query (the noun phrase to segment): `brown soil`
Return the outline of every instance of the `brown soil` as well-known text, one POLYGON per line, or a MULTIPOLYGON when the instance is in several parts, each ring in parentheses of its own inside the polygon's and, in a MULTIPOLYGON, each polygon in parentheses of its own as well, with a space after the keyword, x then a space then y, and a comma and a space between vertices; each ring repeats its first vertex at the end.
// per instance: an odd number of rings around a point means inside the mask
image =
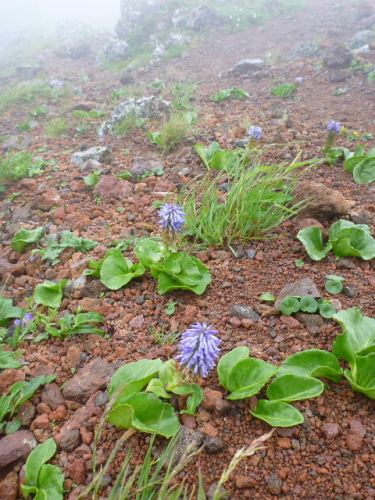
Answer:
MULTIPOLYGON (((374 82, 366 82, 365 73, 345 71, 347 82, 331 83, 315 57, 290 61, 287 56, 296 42, 317 39, 322 47, 346 41, 357 31, 356 2, 347 0, 335 5, 322 0, 309 0, 307 7, 293 16, 281 18, 243 33, 227 35, 214 31, 204 36, 196 47, 180 59, 167 61, 151 71, 137 71, 136 86, 144 89, 157 78, 169 82, 193 78, 198 84, 196 107, 200 113, 195 143, 217 140, 227 150, 242 133, 240 128, 250 123, 264 127, 264 143, 287 143, 288 149, 274 148, 267 154, 269 163, 293 157, 300 151, 302 160, 321 156, 327 121, 334 119, 344 124, 349 130, 375 134, 374 82), (218 73, 232 68, 240 59, 262 57, 268 52, 274 56, 265 77, 257 80, 231 76, 217 79, 218 73), (298 90, 300 100, 276 98, 268 92, 278 76, 291 83, 298 75, 304 79, 298 90), (252 99, 215 103, 209 99, 214 92, 234 86, 247 90, 252 99), (348 86, 348 91, 340 96, 332 96, 338 87, 348 86), (282 118, 275 118, 278 109, 282 109, 282 118), (288 144, 294 137, 301 142, 288 144)), ((240 345, 248 345, 252 355, 278 365, 291 354, 307 348, 330 349, 341 328, 330 320, 317 329, 282 322, 279 315, 263 317, 256 323, 239 322, 231 316, 230 305, 257 306, 260 293, 271 292, 276 296, 286 284, 310 276, 325 297, 324 284, 326 274, 341 274, 356 290, 354 297, 338 296, 343 308, 358 307, 367 315, 375 317, 374 292, 374 268, 372 264, 352 258, 353 268, 342 269, 333 258, 312 262, 294 236, 292 219, 276 230, 276 238, 237 246, 236 250, 254 248, 258 252, 255 260, 237 259, 229 252, 215 253, 216 249, 206 250, 203 256, 212 275, 212 283, 202 297, 179 291, 159 297, 154 279, 144 277, 115 292, 107 291, 96 304, 96 310, 105 314, 108 331, 113 332, 110 339, 93 336, 62 341, 53 339, 36 344, 23 343, 25 365, 22 369, 28 377, 47 369, 57 374, 57 384, 63 384, 73 376, 67 358, 68 349, 74 345, 84 353, 84 364, 96 358, 122 364, 147 357, 167 359, 177 353, 177 345, 161 347, 155 342, 147 329, 165 327, 165 332, 182 331, 194 321, 206 321, 220 331, 223 354, 240 345), (166 303, 178 300, 177 312, 171 317, 165 314, 166 303), (141 327, 130 327, 129 322, 140 314, 145 319, 141 327), (295 259, 304 259, 307 265, 297 269, 295 259), (136 301, 143 294, 145 302, 136 301)), ((330 382, 322 396, 295 404, 306 417, 305 424, 286 430, 277 430, 267 444, 267 449, 242 462, 226 485, 231 499, 255 498, 259 499, 368 500, 375 497, 375 430, 374 401, 352 390, 344 378, 340 384, 330 382), (330 422, 339 424, 339 435, 329 440, 325 430, 330 422)), ((61 189, 61 184, 66 183, 60 206, 56 212, 32 211, 32 223, 48 224, 51 231, 70 229, 80 236, 94 239, 104 245, 122 238, 158 234, 157 218, 152 202, 160 197, 153 191, 158 179, 150 177, 139 183, 134 197, 117 204, 96 203, 91 190, 85 186, 78 168, 70 163, 71 153, 61 153, 82 143, 111 146, 115 158, 110 167, 112 175, 131 167, 135 157, 159 152, 139 130, 119 139, 109 135, 99 144, 95 135, 51 139, 43 135, 38 127, 34 133, 30 152, 46 144, 45 159, 56 159, 60 168, 47 167, 43 176, 11 184, 6 193, 20 192, 10 210, 31 204, 36 189, 44 182, 48 188, 61 189)), ((268 424, 251 417, 248 410, 254 403, 253 398, 238 405, 232 404, 229 413, 222 415, 209 410, 209 423, 203 410, 189 423, 205 434, 220 437, 225 445, 222 452, 212 455, 203 453, 179 476, 189 484, 197 484, 197 469, 201 468, 206 488, 216 481, 236 451, 269 430, 268 424)), ((15 305, 25 306, 25 297, 30 296, 36 285, 47 279, 75 278, 81 275, 71 265, 85 256, 76 252, 64 253, 60 264, 52 267, 37 259, 32 267, 29 263, 30 252, 21 255, 11 250, 7 229, 11 214, 2 214, 0 220, 3 230, 0 255, 14 264, 21 262, 27 266, 20 274, 9 278, 3 294, 14 299, 15 305)), ((71 97, 69 107, 86 101, 110 109, 117 104, 109 99, 110 92, 121 87, 117 74, 99 70, 92 61, 71 61, 46 55, 44 60, 48 76, 71 79, 72 84, 84 87, 83 97, 71 97), (80 82, 83 71, 89 75, 89 82, 80 82)), ((374 212, 374 187, 355 184, 351 174, 336 166, 321 165, 306 176, 341 191, 347 199, 356 201, 356 210, 374 212)), ((194 141, 160 157, 166 166, 163 180, 186 183, 189 179, 177 174, 187 164, 194 174, 204 171, 191 147, 194 141)), ((6 112, 2 117, 0 136, 12 135, 16 124, 29 118, 27 106, 6 112)), ((110 426, 103 433, 99 450, 106 456, 121 431, 110 426)), ((148 436, 136 434, 129 442, 134 451, 134 461, 141 459, 148 441, 148 436)), ((57 453, 54 462, 67 472, 79 457, 72 452, 57 453)), ((38 441, 57 435, 64 422, 56 421, 46 429, 35 429, 38 441)), ((78 293, 73 299, 64 299, 61 311, 74 311, 83 301, 78 293)), ((212 374, 201 384, 224 393, 216 375, 212 374)), ((354 149, 355 144, 340 136, 336 144, 354 149)), ((117 457, 112 477, 124 456, 124 452, 117 457)), ((71 476, 67 473, 66 488, 73 489, 71 476)), ((54 110, 60 115, 67 110, 58 104, 54 110)), ((365 59, 375 63, 374 49, 365 59)), ((35 406, 40 402, 39 392, 31 401, 35 406)), ((84 483, 90 480, 91 473, 88 467, 84 483)), ((96 425, 101 415, 89 419, 96 425)), ((368 148, 375 146, 374 139, 366 143, 368 148)))

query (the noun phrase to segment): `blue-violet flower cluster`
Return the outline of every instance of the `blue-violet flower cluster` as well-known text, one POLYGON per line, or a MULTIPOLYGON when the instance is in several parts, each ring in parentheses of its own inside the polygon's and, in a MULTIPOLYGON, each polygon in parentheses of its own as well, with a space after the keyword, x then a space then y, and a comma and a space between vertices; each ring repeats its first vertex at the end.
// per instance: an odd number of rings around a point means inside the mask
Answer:
POLYGON ((295 79, 295 83, 300 84, 305 80, 301 77, 296 77, 295 79))
POLYGON ((161 219, 158 223, 161 225, 162 229, 173 235, 174 235, 182 231, 185 223, 185 217, 186 215, 183 211, 182 207, 170 203, 166 203, 158 210, 158 214, 161 219))
POLYGON ((327 128, 327 129, 330 133, 331 132, 338 134, 340 133, 342 125, 340 123, 333 120, 332 120, 328 123, 327 128))
POLYGON ((14 325, 19 327, 20 323, 22 327, 25 327, 28 323, 32 321, 33 317, 34 316, 30 313, 26 313, 22 319, 23 320, 17 319, 14 320, 14 325))
POLYGON ((263 132, 261 127, 257 126, 250 126, 248 130, 248 133, 250 137, 258 141, 261 139, 262 135, 263 132))
POLYGON ((180 353, 175 359, 184 367, 196 374, 202 377, 206 377, 215 364, 215 360, 218 358, 220 350, 219 345, 222 341, 215 336, 218 332, 212 326, 205 323, 195 322, 182 336, 179 347, 180 353))

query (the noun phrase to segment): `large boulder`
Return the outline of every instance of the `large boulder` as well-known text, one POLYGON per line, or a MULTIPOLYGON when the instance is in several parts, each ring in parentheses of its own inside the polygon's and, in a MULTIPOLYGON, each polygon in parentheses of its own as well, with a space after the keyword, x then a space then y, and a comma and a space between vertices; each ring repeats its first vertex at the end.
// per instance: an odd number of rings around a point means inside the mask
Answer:
POLYGON ((324 65, 328 68, 337 69, 341 69, 348 68, 353 58, 353 56, 349 49, 344 46, 340 44, 334 44, 333 46, 328 48, 325 53, 323 57, 323 61, 324 65))
POLYGON ((371 30, 363 30, 358 32, 350 39, 349 44, 349 48, 353 50, 353 49, 357 49, 373 42, 375 42, 375 32, 371 30))
POLYGON ((207 28, 216 24, 220 21, 221 17, 218 11, 206 5, 201 5, 196 8, 192 10, 187 18, 186 23, 187 28, 197 32, 202 31, 207 28))

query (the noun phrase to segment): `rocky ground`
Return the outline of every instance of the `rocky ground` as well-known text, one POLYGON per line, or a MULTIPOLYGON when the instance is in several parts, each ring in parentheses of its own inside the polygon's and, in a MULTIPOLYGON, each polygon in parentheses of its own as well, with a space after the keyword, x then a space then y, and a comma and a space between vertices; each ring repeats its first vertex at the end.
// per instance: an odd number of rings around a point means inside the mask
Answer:
MULTIPOLYGON (((1 116, 0 135, 6 139, 0 146, 12 152, 22 140, 30 152, 48 146, 37 154, 56 163, 48 165, 40 176, 22 179, 8 186, 0 204, 0 271, 4 297, 12 298, 15 305, 25 307, 37 284, 46 280, 79 279, 90 258, 102 257, 111 241, 158 234, 157 214, 153 203, 205 170, 191 146, 216 140, 227 150, 244 137, 249 124, 263 127, 262 144, 280 143, 266 152, 265 162, 291 161, 299 152, 302 160, 322 156, 328 120, 340 121, 351 133, 375 134, 375 83, 367 81, 366 71, 375 63, 374 44, 360 58, 357 70, 341 62, 348 54, 334 46, 351 40, 372 12, 358 12, 357 2, 346 0, 334 5, 321 0, 309 0, 307 7, 291 16, 281 17, 242 33, 225 34, 216 27, 200 38, 180 59, 163 60, 161 64, 133 72, 134 83, 122 87, 118 74, 99 68, 93 58, 71 60, 44 53, 41 57, 47 77, 66 81, 83 92, 48 104, 51 115, 72 117, 71 110, 100 108, 109 113, 119 104, 108 97, 115 89, 128 88, 138 96, 160 94, 147 86, 158 78, 168 85, 161 96, 168 100, 168 86, 186 79, 197 82, 194 105, 200 114, 194 138, 169 153, 161 153, 139 128, 120 139, 106 134, 99 140, 95 129, 86 135, 76 136, 74 128, 55 140, 45 135, 42 116, 31 133, 20 133, 15 126, 29 117, 30 103, 6 110, 1 116), (11 249, 11 239, 20 228, 45 225, 51 233, 71 230, 77 235, 97 241, 99 245, 87 255, 68 248, 61 255, 59 264, 52 265, 27 251, 20 254, 11 249), (92 147, 109 147, 112 153, 100 164, 104 174, 95 194, 81 179, 96 164, 73 162, 72 155, 92 147), (164 167, 164 176, 112 183, 110 175, 133 169, 136 161, 147 170, 151 156, 164 167), (294 82, 296 77, 304 78, 294 98, 282 99, 270 94, 269 87, 280 81, 294 82), (249 92, 249 99, 214 102, 209 97, 220 89, 237 87, 249 92), (229 72, 241 59, 264 59, 266 64, 254 73, 229 72), (312 42, 319 48, 316 55, 289 56, 299 42, 312 42), (332 95, 340 88, 348 88, 342 95, 332 95), (5 200, 17 192, 14 201, 5 200)), ((178 345, 158 345, 148 329, 183 332, 194 321, 206 321, 218 330, 223 354, 240 345, 249 346, 252 356, 278 364, 289 355, 308 348, 329 349, 341 330, 337 323, 317 316, 288 318, 260 305, 259 296, 267 291, 277 296, 285 285, 309 277, 323 297, 331 298, 324 288, 326 274, 338 274, 345 277, 345 293, 338 296, 341 308, 359 307, 366 315, 375 317, 373 297, 375 282, 373 263, 354 258, 335 260, 333 256, 318 262, 311 261, 295 236, 305 217, 318 219, 327 230, 332 222, 342 217, 374 227, 374 185, 358 185, 340 163, 332 167, 324 163, 306 173, 304 181, 322 183, 315 191, 315 206, 276 229, 272 239, 250 241, 234 246, 236 257, 228 249, 211 247, 198 254, 212 273, 212 283, 201 297, 181 290, 158 296, 155 279, 140 277, 118 291, 109 291, 96 280, 80 285, 74 280, 62 301, 61 313, 73 312, 79 307, 105 315, 107 338, 96 335, 22 343, 22 368, 0 372, 0 392, 4 394, 13 383, 43 374, 56 374, 56 380, 40 390, 21 410, 22 428, 14 434, 0 437, 1 498, 7 500, 20 498, 18 491, 23 464, 34 443, 53 437, 59 447, 53 462, 65 472, 66 499, 74 500, 81 485, 87 484, 92 476, 92 452, 94 433, 106 405, 108 383, 116 368, 134 360, 175 357, 178 345), (168 302, 179 302, 172 317, 164 313, 168 302), (306 261, 303 268, 295 267, 296 258, 306 261)), ((257 498, 261 499, 368 500, 375 497, 375 433, 374 401, 355 392, 344 378, 339 385, 330 381, 321 397, 296 403, 306 420, 301 426, 276 430, 268 441, 266 449, 243 461, 226 484, 229 499, 257 498)), ((202 381, 205 397, 195 417, 183 415, 184 433, 194 431, 194 438, 206 448, 178 477, 192 485, 197 483, 197 470, 201 467, 206 491, 216 482, 236 451, 269 430, 269 426, 248 413, 257 401, 228 402, 215 374, 202 381)), ((106 424, 100 440, 98 464, 103 463, 122 431, 106 424)), ((136 433, 127 444, 134 450, 133 463, 142 459, 150 436, 136 433)), ((118 455, 109 473, 106 495, 126 453, 127 446, 118 455)), ((341 134, 335 143, 353 150, 358 141, 349 141, 341 134)), ((365 142, 367 149, 375 146, 374 138, 365 142)), ((130 259, 133 255, 130 248, 124 254, 130 259)))

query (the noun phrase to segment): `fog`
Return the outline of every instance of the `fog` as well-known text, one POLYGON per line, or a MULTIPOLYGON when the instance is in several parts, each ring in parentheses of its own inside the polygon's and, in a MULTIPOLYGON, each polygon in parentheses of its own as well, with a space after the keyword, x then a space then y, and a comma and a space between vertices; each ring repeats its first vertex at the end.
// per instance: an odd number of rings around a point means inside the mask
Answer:
POLYGON ((0 32, 4 41, 4 35, 35 34, 47 32, 54 28, 58 22, 71 19, 75 19, 89 23, 96 27, 104 27, 113 30, 116 23, 120 16, 120 0, 0 0, 0 32))

